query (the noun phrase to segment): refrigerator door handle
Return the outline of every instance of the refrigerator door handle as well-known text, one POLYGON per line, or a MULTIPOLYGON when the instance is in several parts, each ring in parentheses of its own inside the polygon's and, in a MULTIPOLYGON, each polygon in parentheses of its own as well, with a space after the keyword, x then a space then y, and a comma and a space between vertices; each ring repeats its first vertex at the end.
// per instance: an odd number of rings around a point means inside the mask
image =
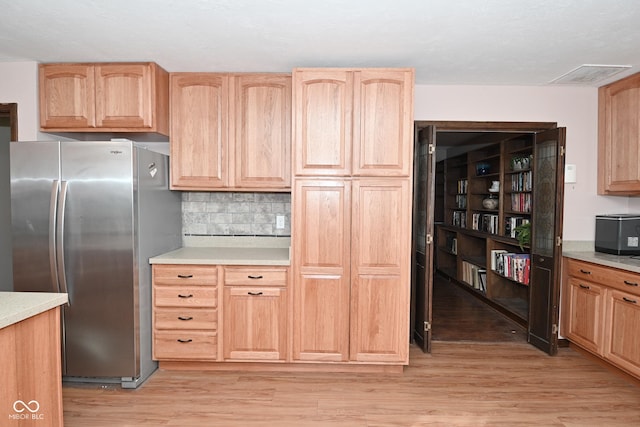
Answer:
POLYGON ((50 199, 49 220, 49 256, 50 270, 52 282, 52 289, 57 292, 61 292, 58 275, 57 262, 57 248, 56 244, 57 222, 57 213, 59 189, 59 180, 53 180, 50 199))
MULTIPOLYGON (((58 203, 58 219, 56 235, 57 235, 56 243, 57 261, 57 267, 59 280, 62 293, 68 293, 68 290, 66 276, 64 252, 64 233, 65 211, 68 181, 61 181, 60 199, 58 203)), ((71 297, 69 294, 68 299, 68 304, 71 305, 71 297)))

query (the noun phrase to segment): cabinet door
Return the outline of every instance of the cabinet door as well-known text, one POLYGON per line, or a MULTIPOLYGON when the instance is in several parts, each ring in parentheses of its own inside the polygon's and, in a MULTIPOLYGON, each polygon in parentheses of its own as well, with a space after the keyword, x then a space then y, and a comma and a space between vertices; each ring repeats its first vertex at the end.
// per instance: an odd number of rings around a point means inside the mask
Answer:
POLYGON ((408 179, 362 180, 353 181, 353 205, 351 243, 352 247, 352 271, 350 360, 366 362, 395 362, 408 363, 409 338, 410 292, 411 211, 410 184, 408 179))
POLYGON ((292 208, 293 212, 293 238, 292 245, 294 264, 294 281, 293 358, 297 360, 312 361, 347 361, 349 345, 349 304, 350 292, 349 261, 350 187, 348 181, 326 181, 298 180, 295 185, 292 208))
POLYGON ((86 128, 95 127, 95 89, 94 70, 93 66, 85 64, 40 64, 39 69, 39 81, 40 125, 42 129, 75 128, 86 128))
POLYGON ((640 375, 640 335, 637 328, 640 324, 640 296, 635 295, 615 290, 609 290, 607 293, 607 314, 605 322, 605 332, 606 342, 604 352, 604 357, 620 367, 636 376, 640 375))
POLYGON ((285 288, 269 287, 256 288, 252 287, 240 287, 224 286, 224 358, 230 360, 279 361, 286 360, 287 333, 287 293, 285 288))
POLYGON ((152 72, 150 64, 107 64, 95 66, 96 107, 96 126, 102 128, 151 128, 153 116, 152 111, 152 72))
POLYGON ((290 188, 291 150, 291 76, 279 74, 271 75, 249 75, 234 76, 230 110, 230 128, 235 138, 232 142, 234 149, 232 153, 233 158, 230 164, 234 166, 234 181, 231 186, 241 188, 266 188, 281 189, 290 188))
POLYGON ((293 73, 293 105, 294 171, 296 175, 311 176, 343 176, 350 175, 351 171, 353 84, 353 73, 346 70, 327 69, 323 70, 305 69, 296 69, 293 73))
POLYGON ((598 193, 603 194, 640 194, 640 72, 630 77, 600 88, 599 93, 599 142, 598 193))
POLYGON ((227 133, 229 80, 226 75, 199 73, 173 73, 170 79, 171 101, 171 189, 192 189, 209 190, 222 187, 227 185, 226 151, 228 137, 227 133))
POLYGON ((366 176, 409 176, 412 169, 413 133, 413 98, 414 70, 368 70, 354 71, 354 100, 353 175, 366 176))
POLYGON ((566 290, 568 307, 565 322, 565 334, 568 339, 585 348, 597 354, 602 355, 603 344, 602 335, 602 322, 604 311, 604 291, 602 287, 593 283, 588 282, 574 278, 569 278, 566 290))

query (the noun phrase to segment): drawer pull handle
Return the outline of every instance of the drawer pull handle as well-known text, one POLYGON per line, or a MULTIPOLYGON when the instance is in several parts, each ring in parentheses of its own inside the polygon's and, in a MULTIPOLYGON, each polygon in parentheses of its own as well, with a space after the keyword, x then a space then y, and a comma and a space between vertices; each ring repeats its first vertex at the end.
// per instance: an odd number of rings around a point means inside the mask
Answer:
POLYGON ((590 289, 590 286, 585 285, 581 284, 579 284, 579 287, 583 289, 590 289))
POLYGON ((626 280, 624 280, 624 283, 629 286, 633 286, 637 287, 638 285, 638 283, 630 282, 626 280))
POLYGON ((192 298, 193 296, 193 294, 186 295, 178 294, 178 297, 181 298, 192 298))
POLYGON ((256 276, 248 275, 248 278, 251 279, 262 279, 263 277, 262 275, 256 276))
POLYGON ((623 297, 623 299, 625 302, 634 303, 632 304, 637 304, 637 301, 635 300, 630 299, 625 297, 623 297))
POLYGON ((193 319, 194 318, 190 316, 188 317, 179 316, 178 319, 182 321, 188 321, 193 319))
POLYGON ((193 341, 192 339, 186 339, 188 340, 181 339, 177 339, 177 342, 184 343, 189 343, 193 341))
POLYGON ((186 275, 178 274, 177 277, 183 279, 193 278, 193 275, 192 274, 186 275))
POLYGON ((248 295, 257 296, 264 294, 261 292, 248 292, 248 295))
POLYGON ((590 275, 591 273, 592 272, 582 269, 579 270, 579 271, 584 274, 586 274, 590 275))

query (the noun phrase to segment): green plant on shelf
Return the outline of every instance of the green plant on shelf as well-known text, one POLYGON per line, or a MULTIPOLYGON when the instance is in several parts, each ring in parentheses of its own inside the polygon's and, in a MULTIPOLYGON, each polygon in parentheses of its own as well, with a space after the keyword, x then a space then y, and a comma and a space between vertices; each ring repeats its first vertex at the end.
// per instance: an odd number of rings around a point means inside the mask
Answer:
POLYGON ((531 223, 527 222, 520 225, 514 228, 516 238, 518 241, 521 250, 524 250, 524 246, 530 244, 531 236, 531 223))

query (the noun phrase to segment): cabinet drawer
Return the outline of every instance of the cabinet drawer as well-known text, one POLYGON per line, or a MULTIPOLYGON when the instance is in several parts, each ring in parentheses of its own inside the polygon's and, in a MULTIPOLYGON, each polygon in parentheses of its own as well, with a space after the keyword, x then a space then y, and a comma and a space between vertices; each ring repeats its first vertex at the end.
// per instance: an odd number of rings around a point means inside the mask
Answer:
POLYGON ((569 275, 580 279, 586 280, 604 285, 627 292, 640 295, 640 274, 630 272, 614 268, 576 260, 568 259, 568 271, 569 275))
POLYGON ((217 358, 217 332, 193 331, 154 331, 154 345, 153 349, 154 355, 154 359, 158 360, 167 359, 196 359, 200 360, 204 359, 213 360, 217 358))
POLYGON ((210 266, 178 265, 156 265, 153 266, 153 280, 154 284, 165 285, 213 285, 217 284, 217 268, 210 266))
POLYGON ((198 307, 213 308, 217 307, 217 287, 183 286, 154 286, 154 307, 198 307))
POLYGON ((285 287, 287 284, 287 268, 225 268, 225 272, 224 285, 237 285, 241 286, 245 285, 250 286, 276 286, 285 287))
POLYGON ((218 312, 214 309, 168 308, 157 308, 154 312, 154 327, 157 329, 182 330, 203 330, 216 331, 218 322, 218 312))

